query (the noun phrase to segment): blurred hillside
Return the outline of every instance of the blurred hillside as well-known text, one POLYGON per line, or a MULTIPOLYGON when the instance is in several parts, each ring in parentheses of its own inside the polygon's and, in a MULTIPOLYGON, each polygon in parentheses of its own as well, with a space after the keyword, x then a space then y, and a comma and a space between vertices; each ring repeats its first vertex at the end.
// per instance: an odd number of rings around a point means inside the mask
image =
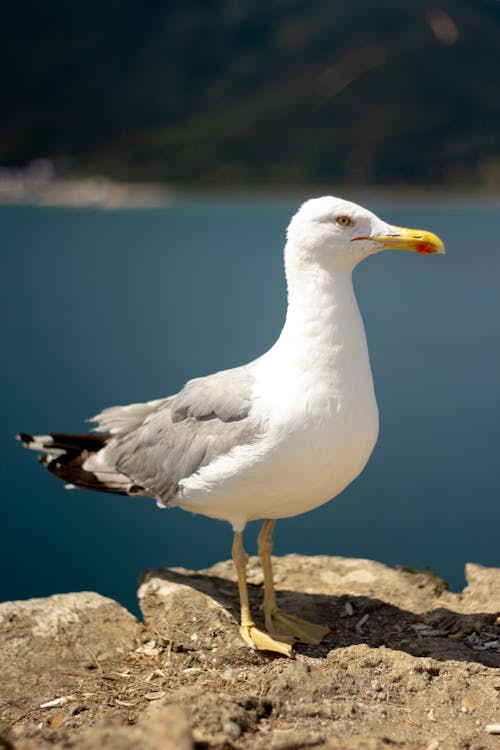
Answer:
POLYGON ((78 174, 100 173, 126 180, 158 180, 187 185, 288 185, 341 182, 359 185, 425 184, 499 187, 500 178, 500 3, 496 0, 417 0, 336 0, 213 0, 149 0, 76 0, 70 4, 61 0, 7 0, 3 10, 0 57, 4 78, 1 95, 4 112, 0 125, 0 164, 18 166, 40 157, 54 158, 78 174))

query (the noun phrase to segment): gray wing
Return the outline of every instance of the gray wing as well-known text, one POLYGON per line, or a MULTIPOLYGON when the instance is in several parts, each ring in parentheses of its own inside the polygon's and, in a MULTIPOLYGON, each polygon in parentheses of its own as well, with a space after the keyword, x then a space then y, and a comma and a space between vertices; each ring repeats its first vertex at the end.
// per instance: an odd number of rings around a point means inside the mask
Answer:
MULTIPOLYGON (((143 417, 140 424, 131 419, 132 430, 116 434, 101 452, 100 461, 129 478, 135 484, 129 492, 158 498, 164 506, 175 496, 180 482, 235 446, 251 442, 259 437, 259 427, 250 415, 253 378, 251 366, 247 365, 189 381, 179 393, 171 398, 152 402, 148 412, 143 404, 127 407, 143 417)), ((109 409, 100 420, 102 426, 109 424, 109 409)), ((114 407, 114 418, 119 421, 118 407, 114 407)))

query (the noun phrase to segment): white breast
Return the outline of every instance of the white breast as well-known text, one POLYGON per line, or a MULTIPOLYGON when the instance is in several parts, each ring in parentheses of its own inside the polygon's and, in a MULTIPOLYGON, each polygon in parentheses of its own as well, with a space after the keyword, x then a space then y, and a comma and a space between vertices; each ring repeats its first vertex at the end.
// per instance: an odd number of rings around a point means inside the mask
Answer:
POLYGON ((252 399, 254 416, 264 427, 263 437, 251 445, 239 446, 200 470, 198 474, 184 481, 179 505, 187 510, 230 521, 235 528, 242 528, 248 520, 293 516, 319 506, 337 495, 362 471, 374 447, 378 432, 378 416, 363 326, 349 276, 334 281, 335 289, 326 289, 324 306, 317 292, 308 309, 288 311, 287 322, 276 345, 255 363, 256 383, 252 399))

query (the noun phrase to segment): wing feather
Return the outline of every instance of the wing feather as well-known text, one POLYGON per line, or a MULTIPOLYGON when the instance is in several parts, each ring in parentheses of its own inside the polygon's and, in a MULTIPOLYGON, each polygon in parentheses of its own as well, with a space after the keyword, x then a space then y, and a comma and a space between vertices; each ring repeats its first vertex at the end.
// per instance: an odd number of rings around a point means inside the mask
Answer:
POLYGON ((251 415, 251 396, 254 379, 251 364, 189 381, 181 391, 173 397, 127 407, 112 407, 98 416, 99 428, 114 433, 113 437, 100 452, 90 459, 84 468, 91 471, 106 466, 129 478, 143 492, 137 493, 155 497, 165 506, 174 498, 180 482, 234 447, 257 439, 258 427, 251 415))

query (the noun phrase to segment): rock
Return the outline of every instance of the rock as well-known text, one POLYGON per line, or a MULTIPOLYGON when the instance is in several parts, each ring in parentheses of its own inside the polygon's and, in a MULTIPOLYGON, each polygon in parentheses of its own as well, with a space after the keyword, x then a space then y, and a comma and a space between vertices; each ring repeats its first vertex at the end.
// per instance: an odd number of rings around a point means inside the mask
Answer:
POLYGON ((139 604, 146 624, 172 642, 176 649, 188 650, 217 650, 219 641, 238 640, 239 634, 235 620, 224 606, 217 600, 219 594, 216 581, 188 570, 176 569, 146 570, 140 577, 138 591, 139 604))
MULTIPOLYGON (((149 715, 143 717, 136 725, 130 726, 123 721, 117 720, 102 720, 71 737, 70 746, 76 750, 193 750, 192 736, 186 713, 181 709, 170 707, 162 707, 149 715)), ((21 738, 7 746, 4 750, 50 750, 54 746, 47 735, 45 742, 31 738, 21 738)), ((4 749, 0 739, 0 748, 4 749)))
POLYGON ((112 722, 103 722, 82 732, 72 746, 76 750, 193 750, 193 744, 191 732, 186 713, 181 709, 169 707, 162 707, 142 718, 136 726, 119 726, 112 722))
POLYGON ((95 670, 99 671, 107 662, 121 660, 133 647, 137 624, 136 619, 115 601, 91 592, 55 595, 44 599, 0 603, 0 627, 1 637, 0 660, 0 699, 7 707, 6 716, 12 718, 55 699, 64 698, 62 705, 75 690, 80 674, 95 670))
MULTIPOLYGON (((454 594, 446 591, 440 578, 434 573, 397 570, 373 561, 321 556, 288 555, 273 560, 279 604, 285 611, 331 627, 325 642, 324 653, 335 647, 364 643, 397 647, 419 656, 431 655, 444 659, 473 660, 494 666, 500 664, 497 649, 481 647, 496 640, 496 614, 499 610, 500 570, 468 564, 469 585, 462 594, 454 594)), ((221 659, 228 665, 242 661, 242 642, 238 634, 239 601, 233 565, 229 560, 199 572, 177 569, 146 571, 142 576, 138 593, 140 605, 146 621, 158 631, 170 638, 177 649, 205 651, 206 656, 221 659), (228 611, 234 616, 228 619, 228 611)), ((263 625, 260 614, 262 576, 258 557, 249 559, 250 598, 256 623, 263 625)), ((302 648, 302 653, 313 653, 314 649, 302 648)))
POLYGON ((500 569, 488 568, 477 564, 467 563, 465 567, 465 575, 468 584, 462 593, 455 598, 459 600, 461 610, 465 612, 481 611, 491 613, 498 613, 500 610, 500 569))
MULTIPOLYGON (((240 638, 238 593, 232 564, 226 561, 199 573, 178 568, 147 571, 141 577, 138 595, 145 622, 140 624, 117 603, 94 594, 75 594, 0 605, 1 728, 0 747, 17 750, 115 748, 191 750, 194 746, 218 750, 288 750, 311 747, 327 750, 493 749, 498 739, 484 729, 498 720, 500 654, 498 609, 500 571, 470 564, 466 567, 468 585, 461 594, 450 593, 436 574, 392 569, 367 560, 290 555, 273 559, 279 605, 291 613, 330 626, 330 632, 319 647, 298 645, 294 661, 250 651, 240 638)), ((257 558, 249 562, 250 601, 257 622, 261 623, 262 577, 257 558)))
POLYGON ((139 603, 147 628, 162 636, 170 645, 171 650, 176 653, 195 654, 205 663, 222 666, 220 670, 252 663, 259 663, 261 657, 250 650, 243 641, 239 632, 239 605, 236 587, 229 581, 178 568, 145 571, 140 578, 138 592, 139 603))
MULTIPOLYGON (((397 750, 403 746, 402 743, 397 743, 387 738, 378 738, 355 735, 350 737, 329 740, 326 744, 322 745, 318 750, 397 750)), ((433 748, 436 750, 440 746, 438 745, 433 748)), ((422 748, 422 750, 427 750, 427 748, 422 748)))
POLYGON ((166 707, 178 709, 182 707, 189 717, 189 723, 192 729, 194 742, 197 747, 224 747, 244 735, 253 735, 257 730, 260 721, 268 716, 272 709, 270 702, 252 695, 230 695, 219 692, 208 691, 199 687, 189 687, 178 690, 175 695, 169 696, 163 701, 161 710, 166 707))

